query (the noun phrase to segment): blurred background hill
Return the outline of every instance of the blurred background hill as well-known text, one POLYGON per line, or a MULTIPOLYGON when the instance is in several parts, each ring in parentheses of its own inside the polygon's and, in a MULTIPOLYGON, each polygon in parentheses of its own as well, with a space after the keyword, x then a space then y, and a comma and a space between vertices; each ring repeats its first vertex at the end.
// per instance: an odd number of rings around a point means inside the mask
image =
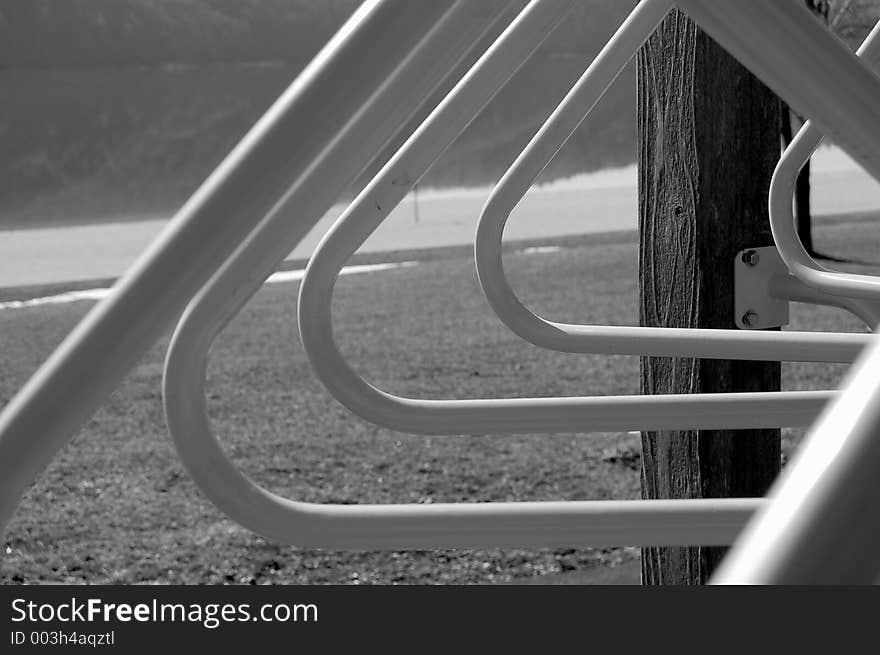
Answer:
MULTIPOLYGON (((0 227, 133 219, 173 213, 358 5, 358 0, 0 0, 0 227)), ((429 173, 424 187, 477 186, 495 181, 634 5, 634 0, 585 0, 429 173)), ((635 162, 635 85, 632 65, 545 173, 546 180, 635 162)), ((837 0, 834 8, 842 11, 834 29, 853 44, 859 42, 880 12, 880 0, 837 0)))

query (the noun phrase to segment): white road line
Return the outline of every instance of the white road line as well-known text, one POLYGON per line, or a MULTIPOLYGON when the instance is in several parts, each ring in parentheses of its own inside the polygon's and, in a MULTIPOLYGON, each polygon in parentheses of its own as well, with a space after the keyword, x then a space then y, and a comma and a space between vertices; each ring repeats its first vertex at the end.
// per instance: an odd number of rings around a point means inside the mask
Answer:
MULTIPOLYGON (((29 299, 0 302, 0 310, 30 308, 46 305, 63 304, 79 301, 97 301, 108 297, 113 290, 109 288, 96 288, 67 292, 50 296, 29 299)), ((395 263, 384 263, 368 265, 356 265, 344 267, 339 275, 347 275, 362 274, 415 266, 419 263, 412 261, 395 263)), ((304 277, 305 269, 276 272, 267 279, 266 284, 273 284, 299 281, 304 277)))
MULTIPOLYGON (((66 292, 50 296, 0 302, 0 310, 31 308, 47 305, 64 304, 80 301, 97 301, 108 297, 112 291, 111 287, 89 289, 66 292)), ((412 260, 398 263, 384 263, 365 265, 354 265, 345 267, 341 270, 340 275, 348 275, 372 273, 400 268, 416 266, 420 263, 412 260)), ((266 284, 286 283, 300 280, 304 277, 305 269, 276 272, 267 279, 266 284)), ((546 254, 558 252, 563 249, 558 246, 534 246, 515 251, 519 254, 546 254)))
POLYGON ((558 252, 562 250, 562 248, 558 246, 538 246, 534 247, 528 247, 524 249, 517 251, 517 254, 546 254, 558 252))

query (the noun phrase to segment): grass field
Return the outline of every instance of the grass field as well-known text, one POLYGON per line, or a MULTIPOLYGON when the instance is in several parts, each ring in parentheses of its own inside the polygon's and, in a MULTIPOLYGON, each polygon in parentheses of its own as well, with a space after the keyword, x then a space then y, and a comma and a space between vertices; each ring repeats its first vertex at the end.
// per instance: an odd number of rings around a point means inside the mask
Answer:
MULTIPOLYGON (((461 583, 637 581, 637 548, 401 552, 397 553, 306 551, 270 543, 236 526, 209 504, 186 475, 165 432, 159 392, 165 341, 155 346, 98 413, 30 489, 4 537, 0 580, 5 583, 46 581, 106 583, 461 583)), ((216 429, 240 466, 261 483, 288 497, 317 502, 363 503, 637 498, 639 494, 639 438, 628 434, 415 437, 378 428, 353 417, 324 391, 312 374, 298 339, 295 317, 297 284, 266 286, 223 335, 212 353, 208 400, 216 429)), ((508 332, 492 314, 477 285, 469 248, 452 248, 430 253, 396 253, 393 258, 422 260, 416 267, 340 279, 335 304, 338 337, 345 352, 367 379, 392 392, 421 397, 455 398, 637 393, 638 358, 555 354, 532 347, 508 332)), ((637 323, 636 242, 632 232, 562 240, 564 250, 546 254, 510 254, 507 267, 521 296, 542 315, 560 320, 614 324, 637 323)), ((6 402, 91 306, 91 302, 0 312, 4 362, 0 378, 0 401, 6 402)), ((821 224, 815 235, 822 251, 870 260, 879 260, 875 221, 821 224)), ((784 388, 804 389, 836 387, 844 366, 784 364, 784 388)), ((855 320, 837 311, 794 306, 794 328, 863 330, 855 320)), ((789 454, 801 432, 785 431, 785 451, 789 454)))

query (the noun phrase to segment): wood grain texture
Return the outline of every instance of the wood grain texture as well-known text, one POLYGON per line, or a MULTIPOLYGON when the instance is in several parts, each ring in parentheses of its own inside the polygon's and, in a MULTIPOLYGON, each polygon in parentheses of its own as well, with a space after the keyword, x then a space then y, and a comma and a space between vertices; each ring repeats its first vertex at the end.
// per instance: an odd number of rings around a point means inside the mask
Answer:
MULTIPOLYGON (((680 12, 674 10, 638 55, 639 209, 640 233, 640 323, 645 326, 674 327, 734 328, 733 258, 742 247, 773 245, 766 209, 770 178, 779 156, 781 105, 776 96, 721 49, 680 12)), ((780 430, 643 432, 642 495, 646 498, 681 498, 763 496, 780 469, 780 430)), ((777 363, 646 357, 642 359, 641 392, 645 394, 779 390, 781 366, 777 363)), ((724 548, 647 548, 642 551, 642 575, 644 584, 699 584, 705 582, 722 557, 724 548)))

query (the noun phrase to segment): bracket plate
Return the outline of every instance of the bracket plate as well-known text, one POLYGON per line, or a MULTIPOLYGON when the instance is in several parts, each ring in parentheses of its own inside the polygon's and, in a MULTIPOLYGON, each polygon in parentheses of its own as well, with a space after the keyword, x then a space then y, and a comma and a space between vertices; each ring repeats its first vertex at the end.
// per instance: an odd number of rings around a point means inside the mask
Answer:
POLYGON ((735 322, 740 329, 760 329, 778 327, 789 324, 789 301, 772 297, 769 290, 769 282, 774 275, 788 275, 788 269, 774 246, 743 249, 737 254, 734 262, 735 322))

